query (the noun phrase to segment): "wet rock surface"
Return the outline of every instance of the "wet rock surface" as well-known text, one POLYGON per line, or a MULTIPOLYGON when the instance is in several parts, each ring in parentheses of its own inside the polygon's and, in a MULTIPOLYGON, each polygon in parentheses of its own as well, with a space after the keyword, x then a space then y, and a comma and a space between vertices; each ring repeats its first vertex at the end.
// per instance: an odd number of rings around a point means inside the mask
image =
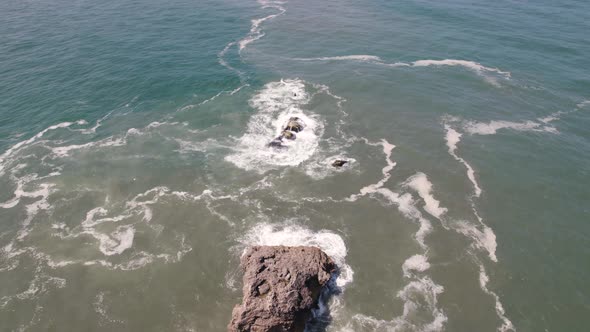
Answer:
POLYGON ((300 118, 296 117, 291 117, 288 122, 284 129, 290 131, 297 133, 303 130, 304 126, 300 118))
POLYGON ((347 164, 349 162, 346 160, 334 160, 336 161, 332 162, 332 166, 338 168, 339 168, 347 164))
POLYGON ((281 135, 273 139, 268 145, 269 147, 282 149, 287 147, 283 143, 283 139, 292 140, 296 140, 296 133, 301 132, 304 128, 304 124, 300 118, 296 117, 291 117, 283 128, 281 135))
POLYGON ((256 246, 248 249, 241 259, 241 266, 244 271, 243 282, 243 302, 234 308, 231 321, 228 327, 228 331, 277 332, 301 332, 305 330, 305 325, 311 316, 311 310, 318 305, 318 300, 321 290, 328 282, 336 269, 334 262, 320 249, 314 247, 256 246))
POLYGON ((286 139, 293 140, 296 138, 296 134, 290 131, 286 130, 282 132, 281 136, 286 139))
POLYGON ((278 137, 274 139, 267 145, 270 147, 280 149, 286 148, 286 146, 284 146, 282 141, 282 137, 278 137))

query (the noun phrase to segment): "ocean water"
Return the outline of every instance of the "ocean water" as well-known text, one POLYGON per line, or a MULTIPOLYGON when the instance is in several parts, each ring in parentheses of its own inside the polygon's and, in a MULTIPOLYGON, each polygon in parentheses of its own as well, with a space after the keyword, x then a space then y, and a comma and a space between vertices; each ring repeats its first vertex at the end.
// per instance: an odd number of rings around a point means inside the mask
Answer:
POLYGON ((497 1, 273 0, 17 1, 0 2, 0 331, 225 331, 233 306, 241 301, 240 254, 248 244, 316 245, 326 251, 341 267, 308 329, 319 331, 590 331, 590 100, 590 3, 583 1, 497 1), (285 150, 266 147, 291 115, 300 117, 306 126, 285 150), (338 158, 351 161, 341 169, 331 168, 331 162, 338 158))

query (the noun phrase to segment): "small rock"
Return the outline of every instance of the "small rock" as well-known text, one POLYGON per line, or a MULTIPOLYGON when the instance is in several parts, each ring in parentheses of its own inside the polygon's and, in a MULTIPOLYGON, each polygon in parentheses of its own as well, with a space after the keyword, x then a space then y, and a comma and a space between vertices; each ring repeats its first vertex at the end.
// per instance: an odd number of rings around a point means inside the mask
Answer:
POLYGON ((349 162, 346 160, 335 160, 332 164, 333 167, 335 167, 339 168, 343 166, 349 162))

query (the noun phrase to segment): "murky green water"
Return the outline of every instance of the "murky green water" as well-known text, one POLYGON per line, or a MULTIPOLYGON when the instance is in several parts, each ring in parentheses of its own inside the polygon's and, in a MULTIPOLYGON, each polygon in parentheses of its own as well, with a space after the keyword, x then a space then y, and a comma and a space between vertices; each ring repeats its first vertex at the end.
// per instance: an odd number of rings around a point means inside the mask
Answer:
POLYGON ((588 182, 590 169, 588 5, 578 1, 555 2, 375 1, 156 1, 53 1, 0 3, 0 323, 1 331, 223 331, 241 294, 239 256, 245 246, 255 244, 316 245, 325 250, 342 268, 323 318, 330 317, 329 331, 583 331, 589 329, 590 295, 588 182), (286 150, 276 150, 266 147, 290 116, 300 116, 306 127, 286 150), (351 161, 340 170, 329 166, 335 158, 351 161))

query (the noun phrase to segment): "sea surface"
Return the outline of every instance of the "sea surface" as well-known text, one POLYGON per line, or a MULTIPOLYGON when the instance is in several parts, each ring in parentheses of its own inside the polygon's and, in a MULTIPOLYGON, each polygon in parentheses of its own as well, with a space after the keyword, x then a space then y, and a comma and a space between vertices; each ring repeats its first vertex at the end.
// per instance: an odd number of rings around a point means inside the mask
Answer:
POLYGON ((225 331, 234 305, 241 301, 240 255, 249 244, 320 246, 340 267, 307 329, 311 331, 466 331, 590 331, 590 1, 341 0, 103 0, 5 0, 0 2, 0 331, 225 331), (291 116, 300 117, 306 126, 284 150, 267 147, 291 116), (350 161, 343 168, 330 167, 336 158, 350 161))

